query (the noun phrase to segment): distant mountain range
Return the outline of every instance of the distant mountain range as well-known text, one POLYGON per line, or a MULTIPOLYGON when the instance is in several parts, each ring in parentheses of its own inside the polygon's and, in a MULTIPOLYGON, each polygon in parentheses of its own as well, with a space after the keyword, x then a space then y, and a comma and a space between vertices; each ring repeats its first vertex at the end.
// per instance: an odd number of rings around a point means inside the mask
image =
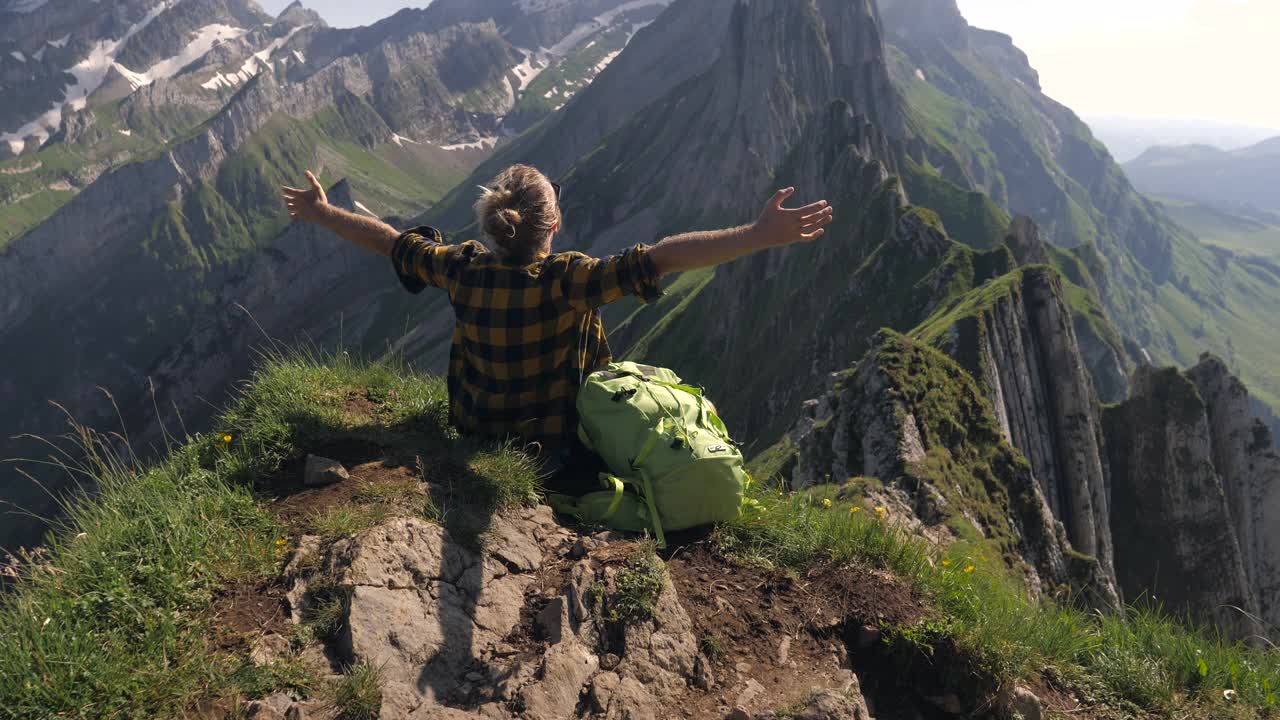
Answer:
POLYGON ((1228 149, 1242 148, 1279 135, 1280 129, 1189 118, 1176 118, 1086 114, 1082 117, 1097 138, 1104 143, 1119 163, 1126 163, 1136 158, 1145 151, 1156 146, 1207 145, 1228 149))
POLYGON ((1220 208, 1255 213, 1262 212, 1280 216, 1280 135, 1249 146, 1233 150, 1224 150, 1207 145, 1159 146, 1150 148, 1123 167, 1138 189, 1150 194, 1196 201, 1220 208))

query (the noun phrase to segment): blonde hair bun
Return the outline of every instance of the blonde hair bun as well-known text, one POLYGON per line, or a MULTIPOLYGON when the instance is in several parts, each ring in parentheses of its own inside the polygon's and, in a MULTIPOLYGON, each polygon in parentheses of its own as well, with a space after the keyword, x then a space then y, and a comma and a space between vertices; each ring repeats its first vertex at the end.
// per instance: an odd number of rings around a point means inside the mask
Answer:
POLYGON ((537 169, 524 165, 516 165, 504 171, 488 187, 480 186, 482 193, 475 205, 477 221, 483 234, 494 242, 509 261, 524 265, 546 256, 547 241, 560 220, 559 208, 549 181, 537 169))

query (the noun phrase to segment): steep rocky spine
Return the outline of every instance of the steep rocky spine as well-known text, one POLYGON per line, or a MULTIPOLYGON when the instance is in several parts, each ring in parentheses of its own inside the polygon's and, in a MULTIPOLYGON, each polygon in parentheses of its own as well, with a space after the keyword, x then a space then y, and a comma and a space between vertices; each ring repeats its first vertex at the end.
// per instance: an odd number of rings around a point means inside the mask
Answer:
POLYGON ((1247 578, 1258 601, 1261 618, 1273 627, 1280 628, 1280 459, 1275 450, 1270 430, 1262 421, 1252 417, 1249 393, 1242 382, 1231 373, 1221 359, 1207 354, 1186 374, 1197 387, 1206 407, 1214 466, 1221 479, 1247 578))
POLYGON ((1247 574, 1223 482, 1213 463, 1213 437, 1205 406, 1193 382, 1174 368, 1159 370, 1144 366, 1133 376, 1131 399, 1104 412, 1104 421, 1113 492, 1111 519, 1115 537, 1115 570, 1128 601, 1148 600, 1162 604, 1168 611, 1189 613, 1214 623, 1235 637, 1250 636, 1260 630, 1249 618, 1258 616, 1259 600, 1247 574))

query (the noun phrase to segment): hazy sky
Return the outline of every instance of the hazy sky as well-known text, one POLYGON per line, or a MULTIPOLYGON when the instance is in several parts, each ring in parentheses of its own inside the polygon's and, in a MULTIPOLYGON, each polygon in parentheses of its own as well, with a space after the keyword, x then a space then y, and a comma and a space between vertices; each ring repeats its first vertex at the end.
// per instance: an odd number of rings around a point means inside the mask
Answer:
MULTIPOLYGON (((429 0, 420 0, 416 2, 406 2, 402 0, 360 0, 356 3, 349 0, 302 0, 304 6, 316 10, 331 25, 338 27, 351 27, 368 24, 390 15, 403 7, 422 7, 429 4, 429 0)), ((260 4, 273 15, 279 12, 294 0, 259 0, 260 4)))
MULTIPOLYGON (((1029 56, 1048 94, 1080 113, 1188 117, 1280 128, 1280 15, 1280 0, 957 0, 971 24, 1008 33, 1029 56)), ((406 6, 423 6, 427 0, 411 3, 394 0, 302 0, 336 26, 364 25, 406 6)), ((263 4, 271 13, 280 11, 290 0, 265 0, 263 4)))
POLYGON ((1029 56, 1047 94, 1083 114, 1115 114, 1192 117, 1280 128, 1280 0, 957 0, 970 24, 1008 33, 1029 56))

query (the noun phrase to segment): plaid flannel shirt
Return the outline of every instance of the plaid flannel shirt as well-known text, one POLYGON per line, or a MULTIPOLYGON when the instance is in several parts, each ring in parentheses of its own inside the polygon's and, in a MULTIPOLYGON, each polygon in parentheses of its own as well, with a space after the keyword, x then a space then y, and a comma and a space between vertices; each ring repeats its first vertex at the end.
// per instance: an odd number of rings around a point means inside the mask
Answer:
POLYGON ((514 436, 552 448, 561 447, 577 432, 576 395, 585 376, 613 361, 597 308, 631 293, 647 303, 662 295, 659 275, 645 245, 637 245, 603 260, 577 252, 560 252, 527 266, 508 265, 482 244, 473 240, 458 244, 444 244, 439 230, 420 226, 399 236, 390 257, 404 287, 415 294, 430 285, 447 290, 456 318, 451 347, 448 380, 450 421, 462 432, 498 437, 514 436))

